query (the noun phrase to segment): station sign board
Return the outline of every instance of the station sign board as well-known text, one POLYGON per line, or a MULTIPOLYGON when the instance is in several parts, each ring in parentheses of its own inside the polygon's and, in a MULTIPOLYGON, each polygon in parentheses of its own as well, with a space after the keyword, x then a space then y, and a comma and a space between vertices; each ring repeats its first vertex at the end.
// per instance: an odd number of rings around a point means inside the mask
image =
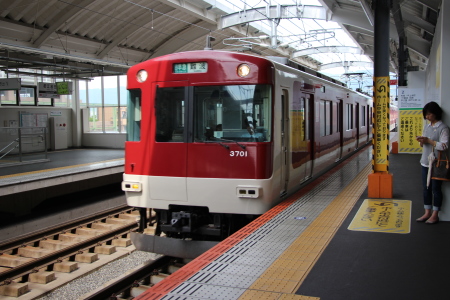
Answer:
POLYGON ((57 91, 56 83, 52 83, 40 82, 38 84, 38 97, 41 98, 59 98, 59 94, 58 96, 57 91))
POLYGON ((72 94, 72 82, 56 82, 57 92, 58 95, 68 95, 72 94))
POLYGON ((21 88, 21 79, 19 78, 3 78, 5 79, 0 79, 0 90, 20 90, 21 88))

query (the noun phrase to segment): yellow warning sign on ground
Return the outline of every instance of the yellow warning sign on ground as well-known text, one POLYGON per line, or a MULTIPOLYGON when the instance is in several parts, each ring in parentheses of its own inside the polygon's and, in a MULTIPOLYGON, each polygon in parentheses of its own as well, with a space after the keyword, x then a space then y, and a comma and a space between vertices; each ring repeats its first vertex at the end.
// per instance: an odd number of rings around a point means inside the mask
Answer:
POLYGON ((365 199, 348 228, 349 230, 358 231, 384 232, 393 233, 410 233, 411 207, 411 201, 407 200, 375 199, 365 199))

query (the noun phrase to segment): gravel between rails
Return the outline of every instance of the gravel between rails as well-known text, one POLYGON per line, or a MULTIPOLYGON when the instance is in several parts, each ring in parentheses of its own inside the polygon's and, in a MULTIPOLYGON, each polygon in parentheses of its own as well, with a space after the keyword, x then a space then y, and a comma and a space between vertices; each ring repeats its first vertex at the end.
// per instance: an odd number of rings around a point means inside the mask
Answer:
POLYGON ((144 264, 150 260, 154 260, 160 256, 157 254, 140 251, 134 251, 127 256, 114 261, 86 275, 76 279, 57 289, 37 299, 42 300, 73 300, 82 299, 83 295, 91 292, 108 282, 119 277, 128 271, 136 268, 144 264))

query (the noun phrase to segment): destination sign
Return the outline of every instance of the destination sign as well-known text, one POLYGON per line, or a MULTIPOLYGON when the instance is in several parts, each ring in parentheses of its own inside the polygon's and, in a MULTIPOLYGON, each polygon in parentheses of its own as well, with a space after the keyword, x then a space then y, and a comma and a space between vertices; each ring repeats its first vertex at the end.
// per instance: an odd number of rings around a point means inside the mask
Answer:
POLYGON ((175 63, 173 66, 173 72, 176 73, 206 73, 208 70, 208 63, 206 62, 190 62, 188 63, 175 63))

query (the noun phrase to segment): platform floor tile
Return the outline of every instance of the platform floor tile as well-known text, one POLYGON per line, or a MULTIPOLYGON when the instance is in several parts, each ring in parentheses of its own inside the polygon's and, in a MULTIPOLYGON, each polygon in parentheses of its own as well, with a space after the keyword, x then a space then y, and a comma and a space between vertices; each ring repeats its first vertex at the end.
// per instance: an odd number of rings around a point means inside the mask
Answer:
POLYGON ((307 192, 294 199, 290 198, 272 210, 260 220, 260 227, 247 233, 242 232, 242 240, 238 242, 230 240, 234 245, 221 255, 206 265, 196 274, 165 295, 162 299, 185 299, 245 299, 310 300, 319 298, 297 295, 293 295, 329 242, 344 219, 367 185, 367 176, 371 170, 369 150, 364 150, 361 154, 357 154, 353 159, 307 192), (356 176, 363 179, 354 180, 356 176), (349 198, 356 198, 351 202, 349 198))

